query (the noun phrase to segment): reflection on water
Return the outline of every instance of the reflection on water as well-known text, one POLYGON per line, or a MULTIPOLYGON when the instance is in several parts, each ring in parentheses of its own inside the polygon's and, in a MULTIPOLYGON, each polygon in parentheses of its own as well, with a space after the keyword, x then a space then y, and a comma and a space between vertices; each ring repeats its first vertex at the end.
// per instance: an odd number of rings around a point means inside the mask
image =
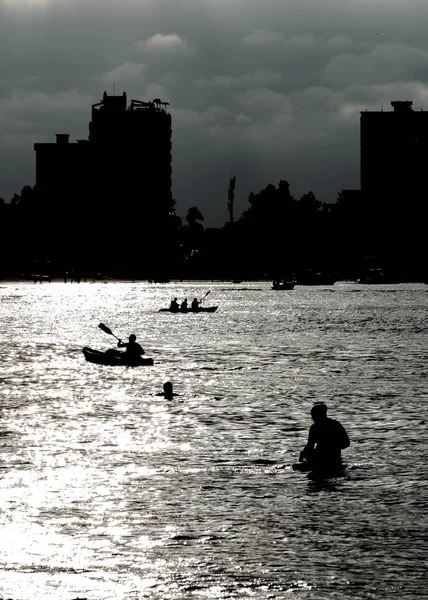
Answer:
POLYGON ((232 289, 224 284, 98 284, 0 285, 0 316, 3 343, 0 347, 0 597, 18 600, 87 598, 93 600, 140 598, 180 600, 186 598, 419 599, 426 597, 427 457, 426 429, 428 322, 426 285, 368 287, 339 284, 330 289, 297 287, 291 292, 271 292, 269 283, 255 283, 232 289), (311 404, 318 399, 328 402, 330 414, 345 424, 353 445, 344 453, 348 467, 344 477, 316 482, 290 469, 306 439, 311 404), (135 333, 155 366, 135 368, 107 367, 86 363, 81 352, 83 345, 105 350, 117 341, 97 328, 102 321, 120 338, 135 333), (156 312, 174 297, 201 297, 210 289, 209 303, 220 306, 216 313, 176 315, 156 312), (155 395, 169 379, 179 395, 170 401, 155 395))

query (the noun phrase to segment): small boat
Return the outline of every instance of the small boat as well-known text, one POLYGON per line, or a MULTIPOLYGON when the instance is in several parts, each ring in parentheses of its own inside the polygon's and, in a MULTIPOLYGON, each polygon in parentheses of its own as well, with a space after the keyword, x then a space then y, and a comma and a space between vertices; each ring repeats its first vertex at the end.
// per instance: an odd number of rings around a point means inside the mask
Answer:
POLYGON ((281 280, 274 280, 272 284, 272 290, 290 290, 294 289, 295 285, 295 281, 281 280))
POLYGON ((121 352, 114 349, 111 349, 104 352, 85 347, 84 347, 82 351, 87 361, 92 363, 113 366, 151 366, 155 363, 152 358, 146 358, 139 356, 131 360, 127 357, 125 352, 121 352))
POLYGON ((194 310, 190 307, 185 310, 178 309, 178 310, 174 309, 166 308, 159 309, 159 312, 170 312, 175 314, 180 313, 202 313, 206 312, 211 313, 215 312, 217 310, 218 306, 213 306, 203 307, 199 306, 197 310, 194 310))

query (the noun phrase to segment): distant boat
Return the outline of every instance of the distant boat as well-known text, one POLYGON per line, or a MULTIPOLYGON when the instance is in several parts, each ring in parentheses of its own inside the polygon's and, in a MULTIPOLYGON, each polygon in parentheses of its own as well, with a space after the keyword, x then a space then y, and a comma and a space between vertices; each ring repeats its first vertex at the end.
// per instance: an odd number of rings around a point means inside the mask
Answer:
POLYGON ((294 281, 282 280, 274 280, 272 284, 272 290, 291 290, 295 287, 295 283, 294 281))
POLYGON ((197 313, 206 313, 204 312, 212 313, 216 311, 218 307, 219 306, 210 306, 206 307, 198 307, 198 309, 194 310, 190 307, 185 310, 178 309, 178 310, 173 309, 169 308, 165 308, 159 309, 158 313, 159 312, 170 312, 174 314, 178 314, 197 313))

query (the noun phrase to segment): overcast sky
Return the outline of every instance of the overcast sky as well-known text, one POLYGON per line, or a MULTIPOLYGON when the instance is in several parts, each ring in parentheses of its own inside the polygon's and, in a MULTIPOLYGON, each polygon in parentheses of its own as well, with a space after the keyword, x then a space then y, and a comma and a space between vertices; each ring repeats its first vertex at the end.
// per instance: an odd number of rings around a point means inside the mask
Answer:
POLYGON ((428 0, 116 0, 0 0, 0 196, 9 201, 13 193, 35 183, 35 142, 55 142, 55 133, 70 133, 72 140, 87 137, 92 103, 99 101, 105 89, 109 94, 127 92, 128 99, 151 100, 158 97, 169 102, 173 123, 173 194, 177 201, 179 216, 185 216, 188 207, 197 205, 206 218, 206 226, 221 226, 227 218, 227 191, 230 171, 236 176, 236 216, 248 207, 248 194, 286 178, 296 198, 311 189, 321 201, 334 202, 341 188, 359 188, 359 115, 361 110, 390 110, 391 100, 413 100, 415 110, 428 110, 428 0))

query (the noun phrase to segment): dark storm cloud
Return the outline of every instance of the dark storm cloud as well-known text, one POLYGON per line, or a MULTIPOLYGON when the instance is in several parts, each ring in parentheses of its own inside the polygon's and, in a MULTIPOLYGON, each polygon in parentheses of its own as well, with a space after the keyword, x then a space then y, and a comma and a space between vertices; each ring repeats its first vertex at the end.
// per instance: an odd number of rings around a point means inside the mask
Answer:
POLYGON ((287 178, 296 197, 311 189, 322 201, 335 201, 337 189, 359 186, 359 113, 366 109, 388 109, 391 99, 413 99, 416 108, 428 108, 428 47, 424 27, 428 11, 426 2, 412 1, 412 11, 404 0, 295 0, 216 0, 198 1, 88 0, 84 4, 73 0, 2 0, 0 18, 0 195, 8 199, 26 183, 34 183, 34 141, 53 141, 55 132, 69 132, 72 138, 86 137, 91 104, 101 98, 103 91, 127 92, 128 98, 149 100, 158 97, 169 102, 173 121, 173 185, 180 215, 196 203, 206 216, 208 225, 221 225, 226 218, 227 188, 230 170, 237 176, 236 201, 238 213, 247 207, 248 192, 287 178))

